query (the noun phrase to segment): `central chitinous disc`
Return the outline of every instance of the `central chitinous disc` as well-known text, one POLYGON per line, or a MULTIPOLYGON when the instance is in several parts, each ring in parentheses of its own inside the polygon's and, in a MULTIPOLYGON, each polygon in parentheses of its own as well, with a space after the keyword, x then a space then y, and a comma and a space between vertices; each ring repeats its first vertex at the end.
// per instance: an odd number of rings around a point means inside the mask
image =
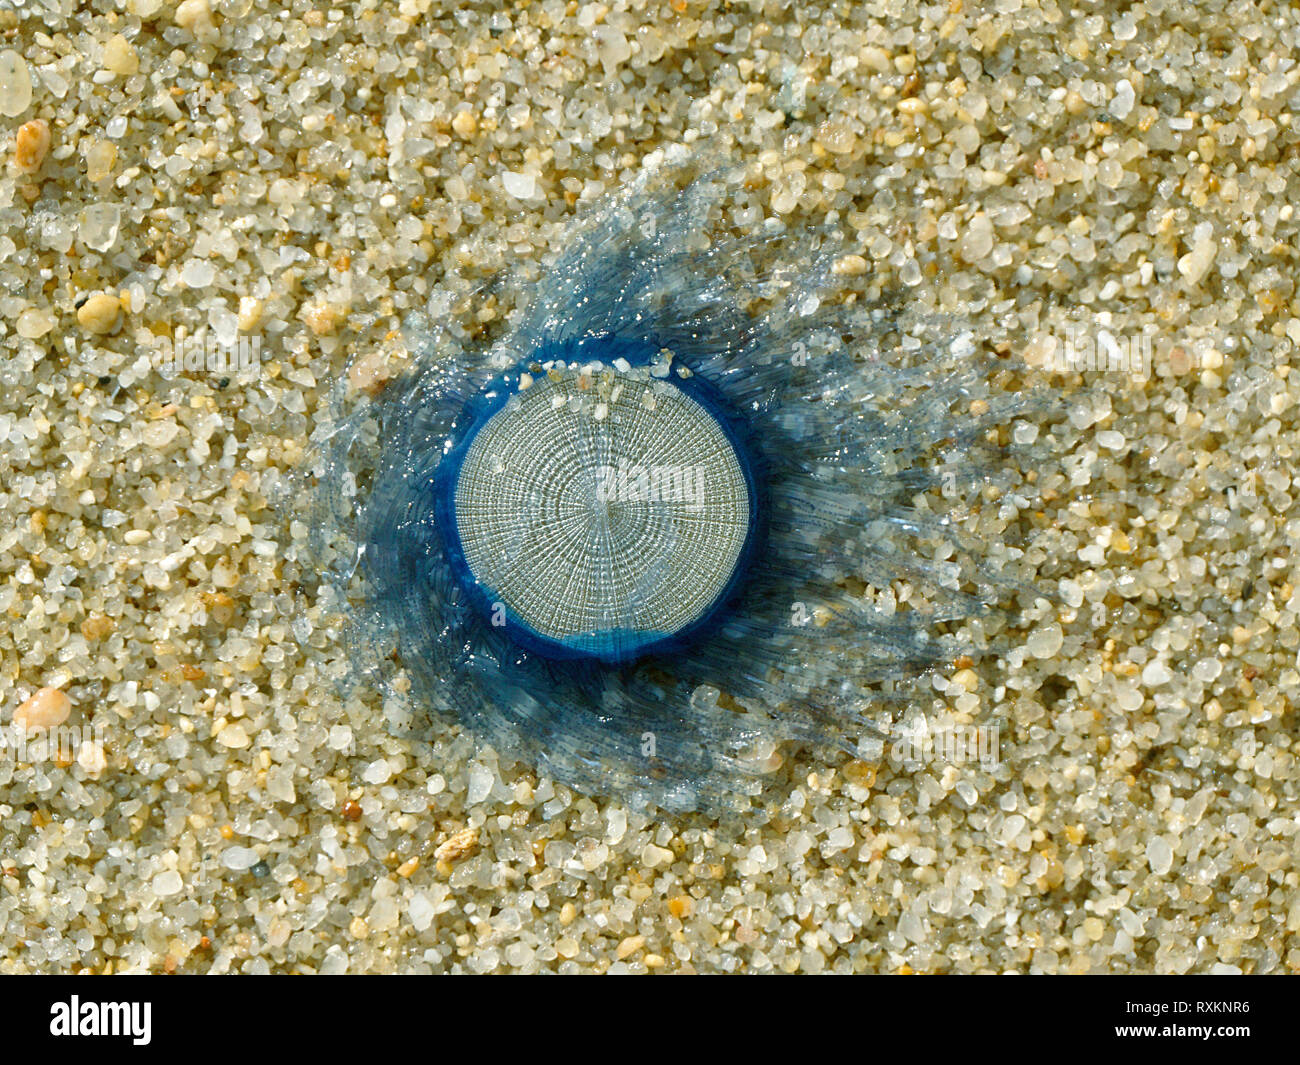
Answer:
POLYGON ((754 539, 756 498, 752 466, 713 390, 653 346, 611 338, 589 338, 527 361, 494 382, 467 405, 461 436, 442 466, 443 522, 455 571, 494 625, 508 626, 518 640, 543 655, 620 662, 670 648, 701 628, 726 601, 754 539))

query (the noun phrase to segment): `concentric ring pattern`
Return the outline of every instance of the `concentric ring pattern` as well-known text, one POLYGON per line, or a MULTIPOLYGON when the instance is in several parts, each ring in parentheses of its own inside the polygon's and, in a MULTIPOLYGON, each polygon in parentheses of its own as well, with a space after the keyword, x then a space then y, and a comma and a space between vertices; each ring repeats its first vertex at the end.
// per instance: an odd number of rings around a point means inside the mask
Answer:
POLYGON ((710 412, 671 381, 653 378, 643 369, 626 371, 590 365, 523 377, 523 388, 481 426, 468 447, 455 484, 455 516, 466 565, 486 594, 540 636, 601 656, 627 657, 637 647, 672 634, 701 619, 718 600, 736 569, 750 526, 752 502, 742 466, 730 441, 710 412))

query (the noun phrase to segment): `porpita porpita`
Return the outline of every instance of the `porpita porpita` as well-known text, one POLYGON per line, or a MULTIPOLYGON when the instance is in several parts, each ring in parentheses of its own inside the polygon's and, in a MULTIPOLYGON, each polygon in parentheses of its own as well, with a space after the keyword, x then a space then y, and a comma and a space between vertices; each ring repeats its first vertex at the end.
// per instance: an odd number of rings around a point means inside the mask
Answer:
POLYGON ((687 647, 726 608, 761 537, 760 479, 741 422, 718 391, 646 339, 601 335, 579 337, 538 351, 470 399, 433 482, 436 520, 449 563, 465 595, 516 643, 552 659, 592 659, 614 665, 687 647))
POLYGON ((835 266, 845 251, 831 233, 727 232, 727 204, 745 178, 741 167, 698 172, 682 153, 649 158, 639 180, 576 223, 540 278, 514 284, 516 310, 502 336, 481 342, 438 312, 414 322, 414 370, 316 434, 309 516, 328 598, 347 616, 353 663, 411 711, 450 715, 491 746, 576 789, 676 811, 748 808, 782 760, 782 745, 814 745, 872 759, 908 679, 958 654, 979 651, 981 617, 1010 584, 964 536, 953 512, 985 491, 1013 492, 1022 479, 995 434, 1030 404, 953 321, 910 316, 894 301, 848 291, 835 266))

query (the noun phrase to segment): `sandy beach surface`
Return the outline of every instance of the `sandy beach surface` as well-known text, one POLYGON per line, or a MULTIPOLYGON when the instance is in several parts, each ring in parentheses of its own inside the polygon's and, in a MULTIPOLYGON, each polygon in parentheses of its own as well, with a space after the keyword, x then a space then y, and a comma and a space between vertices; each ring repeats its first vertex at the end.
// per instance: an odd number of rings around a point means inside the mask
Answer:
MULTIPOLYGON (((1024 0, 830 3, 673 0, 443 5, 424 0, 327 5, 261 0, 0 0, 0 779, 0 972, 1279 972, 1300 969, 1296 730, 1298 577, 1296 295, 1300 12, 1286 4, 1024 0), (924 693, 925 721, 998 729, 997 763, 885 754, 878 764, 790 751, 752 821, 658 816, 557 787, 444 722, 418 743, 393 732, 377 692, 340 693, 346 649, 289 548, 309 532, 272 505, 339 381, 374 389, 408 362, 403 322, 453 277, 469 283, 543 263, 583 207, 626 185, 655 148, 706 140, 749 168, 735 224, 833 225, 845 233, 845 271, 931 311, 963 316, 986 349, 1038 371, 1066 400, 1033 509, 991 499, 966 531, 994 553, 1012 551, 1051 595, 1014 620, 1004 654, 941 666, 924 693), (168 369, 166 350, 190 335, 258 348, 253 372, 168 369), (60 723, 79 739, 75 752, 46 752, 17 738, 60 723), (1101 351, 1104 365, 1060 366, 1101 351)), ((508 287, 456 308, 467 328, 496 329, 514 306, 508 287)))

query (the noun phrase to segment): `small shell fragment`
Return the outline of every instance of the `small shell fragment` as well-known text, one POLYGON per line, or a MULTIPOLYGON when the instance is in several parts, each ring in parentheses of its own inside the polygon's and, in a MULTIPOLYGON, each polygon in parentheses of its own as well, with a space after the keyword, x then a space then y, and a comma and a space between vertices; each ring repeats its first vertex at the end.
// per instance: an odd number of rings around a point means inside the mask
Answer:
POLYGON ((77 311, 77 319, 82 328, 91 333, 102 335, 114 332, 121 320, 121 302, 116 296, 105 293, 97 293, 89 298, 77 311))
POLYGON ((106 43, 103 56, 104 66, 108 71, 121 76, 131 76, 139 71, 139 58, 130 42, 120 34, 116 34, 106 43))
POLYGON ((28 731, 39 728, 52 728, 64 723, 69 717, 71 710, 71 701, 65 693, 56 687, 46 687, 39 690, 19 706, 13 713, 12 723, 28 731))
POLYGON ((478 830, 474 828, 466 828, 455 833, 437 847, 434 853, 435 859, 440 862, 453 862, 470 852, 478 844, 478 830))
POLYGON ((51 139, 49 126, 44 120, 36 119, 22 125, 16 133, 15 160, 19 169, 26 173, 34 173, 39 170, 49 150, 51 139))

